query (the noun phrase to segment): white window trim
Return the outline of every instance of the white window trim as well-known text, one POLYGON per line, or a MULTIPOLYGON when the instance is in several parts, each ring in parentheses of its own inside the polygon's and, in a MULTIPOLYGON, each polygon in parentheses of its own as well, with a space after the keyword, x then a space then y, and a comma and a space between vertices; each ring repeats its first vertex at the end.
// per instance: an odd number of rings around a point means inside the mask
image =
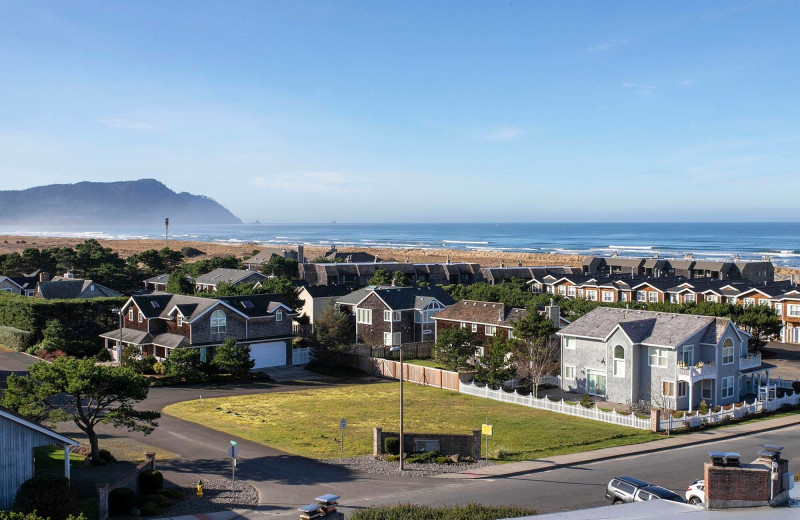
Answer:
POLYGON ((484 331, 485 335, 488 336, 493 336, 495 335, 497 331, 497 327, 495 326, 486 325, 484 331))
POLYGON ((800 317, 800 305, 794 304, 787 304, 786 307, 786 315, 790 317, 800 317))
POLYGON ((706 400, 713 400, 713 384, 712 380, 708 379, 704 379, 701 383, 701 399, 706 400), (709 388, 707 389, 705 387, 707 381, 709 384, 709 388), (706 391, 708 389, 709 395, 706 395, 706 391))
POLYGON ((177 320, 177 325, 178 327, 182 327, 183 325, 183 316, 179 314, 177 316, 176 322, 177 320))
POLYGON ((471 327, 471 332, 476 333, 477 333, 478 329, 478 325, 474 323, 473 323, 471 327))
POLYGON ((134 320, 134 310, 132 306, 129 310, 128 315, 129 322, 134 320))
POLYGON ((678 381, 677 388, 677 397, 679 398, 683 398, 687 396, 688 390, 688 383, 685 381, 678 381))
POLYGON ((372 325, 372 309, 365 309, 359 308, 356 310, 357 314, 357 323, 359 324, 372 325))
POLYGON ((721 398, 725 399, 730 398, 734 396, 734 377, 732 376, 722 377, 720 392, 721 398), (726 385, 726 382, 730 384, 726 385), (726 391, 728 394, 730 395, 726 395, 726 391))
POLYGON ((577 343, 577 339, 578 338, 566 336, 568 337, 564 337, 564 348, 566 349, 575 350, 576 348, 577 343))
POLYGON ((388 310, 384 310, 383 312, 383 316, 384 322, 389 322, 393 321, 392 316, 392 311, 388 310))
POLYGON ((276 321, 282 321, 283 319, 283 311, 279 309, 276 312, 275 317, 276 315, 276 321))
POLYGON ((573 286, 569 286, 567 290, 568 297, 569 296, 570 296, 574 297, 576 294, 576 288, 573 286))
POLYGON ((649 291, 648 294, 648 303, 657 303, 659 298, 658 296, 658 292, 654 291, 649 291))
POLYGON ((637 291, 637 301, 640 302, 647 302, 647 291, 643 291, 639 290, 641 291, 637 291))
POLYGON ((602 301, 605 302, 614 302, 614 295, 612 291, 602 291, 602 301))
POLYGON ((685 345, 683 348, 683 354, 682 361, 684 362, 689 366, 694 366, 694 350, 693 345, 685 345), (686 360, 686 356, 687 352, 689 355, 689 361, 686 360))
POLYGON ((139 310, 138 317, 138 323, 143 323, 144 321, 144 314, 140 311, 139 310))
POLYGON ((652 367, 664 368, 668 367, 668 349, 661 348, 657 347, 648 347, 648 365, 652 367), (652 363, 654 355, 654 352, 657 363, 655 364, 652 363), (663 364, 660 363, 663 359, 663 364))
POLYGON ((735 357, 735 346, 733 341, 731 338, 727 338, 723 343, 722 352, 722 365, 728 365, 733 364, 735 357), (730 340, 731 345, 728 347, 724 345, 730 340), (730 349, 730 355, 726 355, 726 350, 730 349), (725 361, 726 357, 730 357, 730 361, 725 361))
POLYGON ((676 386, 674 381, 662 380, 662 393, 663 397, 674 398, 676 390, 675 386, 676 386), (665 387, 671 388, 671 392, 664 392, 665 387))
POLYGON ((564 378, 570 380, 575 380, 576 368, 576 366, 570 365, 565 365, 564 368, 564 378), (571 371, 571 375, 570 377, 570 373, 571 371))

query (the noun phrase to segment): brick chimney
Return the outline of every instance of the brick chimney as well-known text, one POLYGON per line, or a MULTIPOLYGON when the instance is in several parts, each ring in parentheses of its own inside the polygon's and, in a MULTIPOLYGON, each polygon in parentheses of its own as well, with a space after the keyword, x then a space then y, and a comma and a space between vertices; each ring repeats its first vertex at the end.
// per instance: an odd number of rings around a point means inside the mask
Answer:
POLYGON ((709 456, 711 461, 704 464, 706 504, 707 509, 721 509, 741 507, 776 506, 788 503, 789 491, 793 486, 793 476, 788 470, 788 460, 781 458, 782 447, 770 445, 763 445, 763 449, 758 452, 759 458, 749 464, 741 464, 739 453, 710 451, 709 456))
POLYGON ((304 247, 302 244, 298 244, 297 247, 297 261, 300 263, 304 263, 304 247))
POLYGON ((50 280, 50 276, 49 273, 45 272, 40 272, 39 274, 38 281, 41 282, 46 282, 50 280))

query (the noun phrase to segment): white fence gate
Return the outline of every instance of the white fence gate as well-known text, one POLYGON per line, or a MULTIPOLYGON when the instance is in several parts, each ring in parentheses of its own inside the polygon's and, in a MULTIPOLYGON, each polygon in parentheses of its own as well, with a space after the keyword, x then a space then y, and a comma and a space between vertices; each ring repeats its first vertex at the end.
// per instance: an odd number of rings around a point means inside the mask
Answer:
POLYGON ((618 413, 614 410, 607 412, 601 410, 595 406, 591 408, 586 408, 579 404, 569 404, 563 400, 557 401, 552 401, 548 398, 536 398, 531 395, 525 396, 519 394, 515 391, 509 392, 502 390, 494 390, 486 386, 482 387, 476 386, 474 382, 468 383, 461 382, 459 389, 460 393, 491 399, 574 416, 645 430, 650 430, 650 419, 639 418, 633 414, 624 414, 618 413))
POLYGON ((789 392, 782 397, 766 401, 755 400, 755 402, 730 405, 726 410, 725 406, 717 412, 708 411, 705 415, 698 412, 691 414, 685 413, 680 419, 669 416, 660 420, 660 429, 668 431, 688 427, 697 427, 701 425, 720 423, 727 419, 741 418, 747 415, 760 413, 764 411, 774 411, 780 408, 785 404, 796 405, 800 402, 800 394, 789 392))
POLYGON ((292 365, 299 365, 308 364, 310 361, 310 348, 292 348, 292 365))

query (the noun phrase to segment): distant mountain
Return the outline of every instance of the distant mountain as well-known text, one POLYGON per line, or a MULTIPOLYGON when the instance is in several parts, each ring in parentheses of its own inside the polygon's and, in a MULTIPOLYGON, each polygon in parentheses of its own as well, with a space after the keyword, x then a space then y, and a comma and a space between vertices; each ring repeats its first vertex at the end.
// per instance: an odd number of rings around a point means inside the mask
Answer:
POLYGON ((163 225, 164 217, 169 217, 171 223, 183 225, 198 224, 222 224, 241 223, 241 220, 224 207, 209 197, 187 193, 176 193, 157 180, 151 179, 143 179, 135 181, 103 182, 81 182, 73 184, 59 184, 42 186, 16 191, 0 191, 0 224, 29 224, 59 226, 110 224, 153 225, 163 225))

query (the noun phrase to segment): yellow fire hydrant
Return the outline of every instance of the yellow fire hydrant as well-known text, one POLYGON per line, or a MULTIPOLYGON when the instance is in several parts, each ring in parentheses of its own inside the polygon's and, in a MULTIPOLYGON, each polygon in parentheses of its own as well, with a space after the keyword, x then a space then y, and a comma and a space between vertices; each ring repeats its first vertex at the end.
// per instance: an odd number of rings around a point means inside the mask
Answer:
POLYGON ((196 489, 197 489, 196 493, 198 497, 202 497, 203 495, 203 485, 201 480, 198 480, 197 484, 196 485, 196 489))

